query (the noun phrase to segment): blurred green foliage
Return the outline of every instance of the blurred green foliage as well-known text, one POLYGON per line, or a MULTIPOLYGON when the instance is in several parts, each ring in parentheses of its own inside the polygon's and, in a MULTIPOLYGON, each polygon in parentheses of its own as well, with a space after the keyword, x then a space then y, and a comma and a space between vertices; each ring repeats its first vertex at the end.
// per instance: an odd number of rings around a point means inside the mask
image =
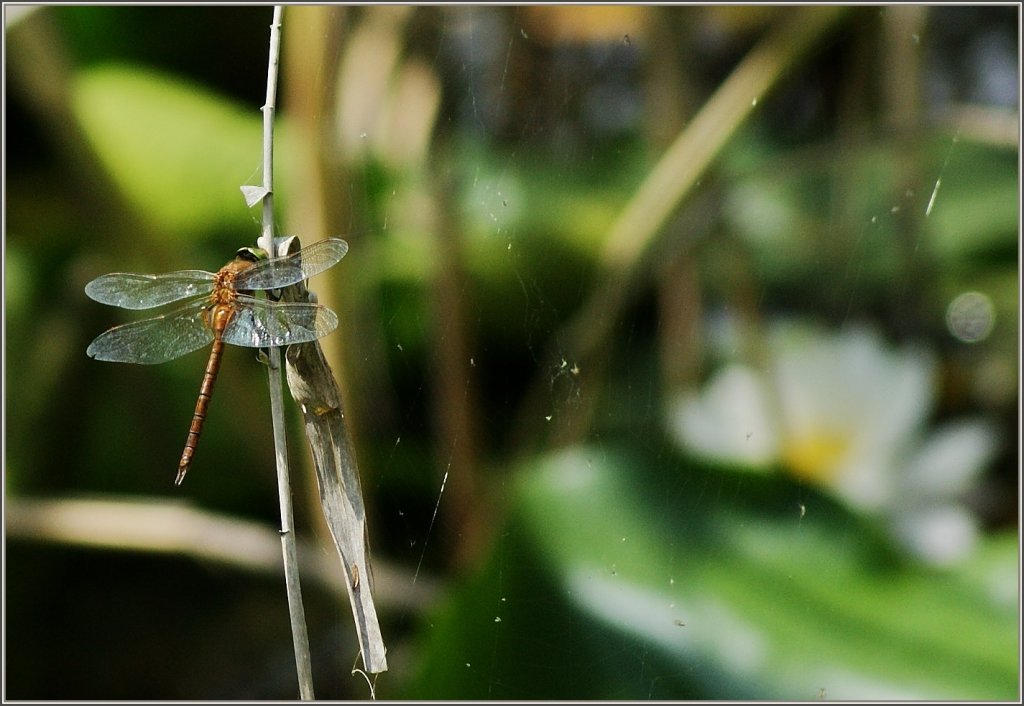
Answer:
POLYGON ((260 163, 262 137, 261 119, 254 109, 246 112, 219 96, 159 74, 140 71, 137 67, 112 65, 81 72, 76 78, 72 100, 73 108, 95 153, 134 209, 152 219, 154 232, 179 240, 179 233, 199 233, 229 227, 244 228, 247 214, 246 204, 223 185, 248 183, 260 163), (145 132, 132 128, 144 124, 145 132), (205 166, 201 171, 195 168, 197 162, 205 166))
MULTIPOLYGON (((1016 116, 1016 105, 989 106, 941 69, 953 60, 982 62, 982 42, 1016 34, 1013 8, 921 10, 919 73, 895 64, 878 71, 949 90, 928 95, 909 131, 890 126, 880 76, 859 68, 864 46, 881 44, 893 19, 886 7, 851 13, 734 138, 669 226, 652 263, 624 282, 608 278, 600 256, 606 233, 666 147, 668 124, 680 128, 786 8, 636 8, 639 25, 578 23, 596 36, 548 36, 556 20, 525 8, 423 7, 389 19, 385 9, 349 8, 312 35, 336 42, 341 59, 361 29, 388 26, 404 63, 420 61, 444 88, 425 164, 341 153, 332 106, 317 105, 312 120, 328 134, 316 155, 342 175, 315 193, 302 104, 286 81, 332 86, 336 72, 297 51, 283 60, 276 202, 282 231, 302 221, 314 203, 344 212, 325 234, 349 239, 351 254, 311 286, 343 316, 344 357, 335 360, 358 445, 375 559, 390 568, 381 614, 391 670, 377 680, 378 697, 457 699, 1014 699, 1020 675, 1015 565, 1019 338, 1019 180, 1017 147, 972 127, 958 100, 1016 116), (698 386, 718 362, 702 325, 724 311, 751 323, 785 313, 840 326, 860 318, 879 322, 895 340, 923 340, 943 357, 940 415, 985 414, 1001 427, 1006 445, 973 502, 989 534, 970 562, 943 570, 921 566, 894 549, 883 531, 826 496, 786 478, 753 476, 703 464, 665 442, 663 403, 684 384, 698 386), (569 326, 602 287, 629 289, 619 320, 593 360, 578 359, 569 326), (989 339, 969 345, 951 338, 944 309, 958 293, 982 291, 994 302, 997 323, 989 339), (665 299, 684 289, 693 319, 680 330, 665 299), (437 583, 432 601, 417 596, 417 581, 437 583), (676 96, 666 121, 657 96, 676 96), (582 432, 557 441, 578 419, 582 432)), ((277 514, 267 397, 253 352, 229 347, 195 464, 183 489, 171 485, 206 354, 151 367, 101 364, 84 356, 90 338, 131 316, 86 300, 84 283, 108 271, 214 270, 257 236, 259 215, 246 209, 237 187, 258 182, 269 7, 47 7, 8 25, 5 207, 5 496, 9 505, 24 497, 161 496, 275 526, 277 514)), ((201 562, 53 546, 7 528, 7 697, 19 699, 292 698, 294 687, 283 587, 201 562), (52 675, 71 663, 75 677, 60 687, 52 675)), ((308 589, 318 697, 366 698, 366 684, 347 675, 356 655, 345 597, 308 589)), ((298 509, 303 536, 325 540, 311 499, 298 509)), ((394 105, 377 122, 419 115, 388 85, 394 105)), ((305 461, 301 428, 293 417, 290 439, 297 468, 305 461)), ((284 22, 302 28, 320 21, 289 7, 284 22)), ((297 499, 316 496, 308 473, 296 480, 297 499)))
MULTIPOLYGON (((430 698, 485 699, 653 699, 694 698, 810 700, 823 688, 830 699, 881 698, 1014 698, 1017 680, 1015 602, 1011 595, 994 596, 995 581, 978 584, 979 564, 945 575, 909 565, 891 551, 872 528, 824 496, 785 480, 728 474, 696 465, 665 450, 654 453, 606 445, 576 448, 538 460, 518 476, 512 504, 517 510, 484 574, 458 592, 426 631, 428 660, 410 694, 430 698)), ((1008 535, 990 544, 1009 564, 1016 552, 1016 543, 1008 535)))

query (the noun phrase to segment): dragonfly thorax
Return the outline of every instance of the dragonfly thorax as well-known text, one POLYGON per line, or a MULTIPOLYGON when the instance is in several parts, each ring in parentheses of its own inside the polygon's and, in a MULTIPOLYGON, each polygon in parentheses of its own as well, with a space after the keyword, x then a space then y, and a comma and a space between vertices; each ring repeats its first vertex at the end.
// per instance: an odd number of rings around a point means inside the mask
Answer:
POLYGON ((243 272, 249 269, 254 265, 254 261, 240 254, 240 255, 220 269, 215 275, 212 296, 217 303, 229 303, 233 300, 236 288, 235 279, 243 272))

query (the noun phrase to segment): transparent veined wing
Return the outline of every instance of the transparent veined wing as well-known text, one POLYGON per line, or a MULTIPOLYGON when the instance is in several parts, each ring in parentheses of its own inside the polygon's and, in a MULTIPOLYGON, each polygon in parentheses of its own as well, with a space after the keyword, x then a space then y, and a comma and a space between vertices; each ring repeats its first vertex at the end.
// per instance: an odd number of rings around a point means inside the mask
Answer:
POLYGON ((212 342, 214 337, 204 318, 204 308, 208 302, 205 297, 201 297, 167 314, 118 326, 105 332, 92 341, 87 350, 89 356, 103 361, 145 364, 156 364, 177 358, 212 342))
POLYGON ((113 273, 104 275, 93 280, 86 285, 85 292, 91 298, 101 303, 128 309, 144 309, 156 307, 185 298, 211 292, 215 274, 200 270, 187 270, 162 274, 113 273))
POLYGON ((261 290, 283 288, 314 276, 331 267, 343 258, 348 250, 347 242, 336 237, 317 242, 289 256, 260 261, 238 275, 235 281, 235 288, 245 290, 261 290))
POLYGON ((274 302, 238 294, 235 303, 235 312, 222 334, 223 341, 234 345, 252 347, 272 347, 312 341, 328 334, 336 328, 338 321, 334 312, 320 304, 304 303, 274 302))

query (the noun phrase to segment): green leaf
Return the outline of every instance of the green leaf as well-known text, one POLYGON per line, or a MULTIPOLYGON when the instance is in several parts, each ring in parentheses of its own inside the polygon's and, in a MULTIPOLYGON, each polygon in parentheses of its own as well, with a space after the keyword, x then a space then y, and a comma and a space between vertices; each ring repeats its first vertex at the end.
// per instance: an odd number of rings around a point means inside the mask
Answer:
POLYGON ((827 500, 783 480, 735 478, 621 452, 591 448, 570 450, 545 460, 523 478, 523 510, 535 538, 563 586, 593 617, 660 648, 683 669, 707 669, 725 683, 705 683, 704 698, 812 699, 819 688, 835 699, 1015 699, 1018 677, 1015 612, 960 578, 895 560, 870 528, 827 500))
POLYGON ((1016 252, 1019 229, 1019 191, 1018 152, 975 144, 965 140, 954 140, 948 151, 948 162, 936 179, 930 199, 932 206, 927 221, 927 234, 933 239, 933 246, 939 255, 951 261, 994 254, 999 255, 1016 252))
POLYGON ((195 236, 197 232, 249 224, 253 221, 238 188, 258 177, 262 159, 261 114, 256 107, 245 110, 198 86, 158 72, 125 66, 107 65, 80 72, 75 79, 73 101, 75 113, 96 154, 127 199, 157 228, 177 238, 195 236))
MULTIPOLYGON (((1016 602, 994 599, 990 581, 970 580, 962 573, 927 570, 896 555, 877 530, 827 498, 781 478, 733 474, 691 466, 667 452, 657 457, 608 446, 570 449, 527 464, 509 494, 515 508, 486 570, 456 591, 427 627, 421 671, 407 696, 421 698, 602 699, 1013 699, 1018 683, 1016 602)), ((998 550, 985 556, 986 576, 1012 574, 1016 553, 998 550)))

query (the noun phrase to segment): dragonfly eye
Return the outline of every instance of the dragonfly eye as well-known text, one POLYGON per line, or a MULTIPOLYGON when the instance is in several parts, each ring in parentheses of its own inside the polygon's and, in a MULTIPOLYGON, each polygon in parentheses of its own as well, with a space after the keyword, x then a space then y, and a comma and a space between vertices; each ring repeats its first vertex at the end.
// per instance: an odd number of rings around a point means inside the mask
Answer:
POLYGON ((251 262, 257 262, 268 259, 268 255, 266 251, 260 248, 244 247, 237 250, 235 257, 241 259, 251 262))

